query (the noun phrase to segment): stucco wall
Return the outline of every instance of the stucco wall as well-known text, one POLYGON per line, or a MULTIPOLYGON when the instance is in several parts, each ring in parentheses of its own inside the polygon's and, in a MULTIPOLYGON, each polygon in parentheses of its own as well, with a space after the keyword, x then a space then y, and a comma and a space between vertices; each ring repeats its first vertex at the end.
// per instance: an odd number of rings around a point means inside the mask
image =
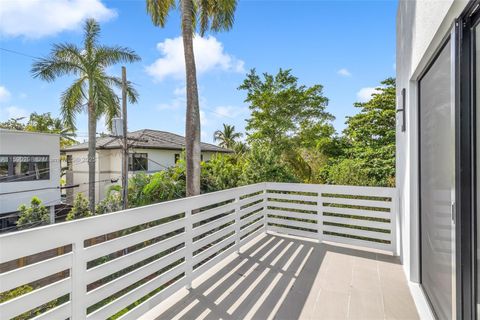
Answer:
POLYGON ((29 204, 33 196, 39 197, 48 207, 60 203, 60 168, 60 148, 58 135, 4 130, 0 130, 0 154, 5 155, 49 155, 49 161, 50 175, 49 180, 28 181, 18 182, 6 182, 0 183, 0 193, 14 192, 16 193, 5 195, 0 195, 0 213, 12 212, 16 211, 21 204, 29 204), (28 192, 20 192, 25 190, 42 189, 44 188, 53 188, 28 192))

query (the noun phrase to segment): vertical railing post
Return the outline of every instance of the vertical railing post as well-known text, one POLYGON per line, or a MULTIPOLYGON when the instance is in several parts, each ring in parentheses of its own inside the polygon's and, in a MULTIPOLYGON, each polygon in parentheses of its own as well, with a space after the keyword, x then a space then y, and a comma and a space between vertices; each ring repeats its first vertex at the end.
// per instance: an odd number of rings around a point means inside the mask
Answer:
POLYGON ((323 204, 323 199, 322 195, 323 191, 323 186, 321 185, 317 185, 317 193, 318 191, 317 200, 317 225, 318 239, 319 243, 323 243, 323 209, 324 211, 323 204))
POLYGON ((399 207, 400 203, 398 193, 398 189, 395 188, 392 194, 391 201, 392 201, 390 209, 390 218, 391 224, 390 222, 391 234, 391 248, 393 255, 398 256, 399 254, 399 246, 401 245, 400 232, 399 227, 400 229, 400 218, 399 220, 400 209, 399 207))
POLYGON ((267 195, 268 183, 264 182, 266 183, 263 183, 263 210, 264 228, 264 232, 267 233, 268 229, 267 219, 268 211, 268 197, 267 195))
POLYGON ((185 258, 185 264, 186 268, 185 273, 186 285, 185 285, 187 289, 190 289, 192 285, 193 271, 193 240, 192 221, 191 216, 192 218, 192 210, 188 209, 185 213, 185 247, 186 251, 185 258))
POLYGON ((72 283, 71 306, 71 320, 81 320, 86 319, 86 292, 87 294, 85 278, 84 278, 86 271, 86 262, 84 256, 84 246, 83 239, 77 239, 72 245, 72 251, 73 255, 72 262, 71 275, 72 283))
POLYGON ((240 217, 240 205, 239 200, 240 202, 240 197, 236 196, 234 202, 234 207, 235 223, 234 227, 235 233, 235 242, 236 252, 240 254, 240 240, 241 242, 240 235, 241 220, 240 217))

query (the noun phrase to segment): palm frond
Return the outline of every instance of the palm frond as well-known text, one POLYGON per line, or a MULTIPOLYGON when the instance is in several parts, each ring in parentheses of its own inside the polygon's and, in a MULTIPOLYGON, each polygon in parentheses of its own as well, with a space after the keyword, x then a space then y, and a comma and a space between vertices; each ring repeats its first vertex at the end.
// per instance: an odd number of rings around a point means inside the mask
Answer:
MULTIPOLYGON (((138 99, 139 95, 132 82, 128 81, 127 82, 127 89, 126 87, 127 96, 129 103, 134 104, 138 102, 138 99)), ((118 87, 116 88, 122 89, 122 79, 118 77, 109 76, 105 76, 105 81, 107 81, 108 85, 113 86, 111 85, 118 87)))
POLYGON ((36 61, 33 65, 31 71, 33 77, 42 79, 49 82, 54 81, 58 77, 71 74, 78 76, 83 72, 83 68, 75 63, 55 58, 43 58, 36 61))
POLYGON ((85 61, 82 55, 82 51, 79 47, 74 44, 68 43, 63 43, 61 44, 54 44, 51 52, 51 56, 56 59, 63 61, 67 61, 77 65, 84 69, 85 61))
POLYGON ((100 46, 96 48, 95 56, 94 60, 96 61, 99 66, 105 67, 119 63, 123 62, 127 63, 131 63, 136 62, 141 60, 140 56, 133 50, 126 47, 118 46, 109 47, 105 46, 100 46))
POLYGON ((154 25, 164 27, 166 24, 166 22, 170 11, 176 8, 175 0, 146 0, 146 9, 150 16, 154 25))
POLYGON ((89 55, 91 54, 96 46, 98 38, 100 34, 100 27, 97 21, 93 19, 87 19, 84 26, 84 45, 85 49, 89 55))
POLYGON ((74 82, 69 88, 62 93, 61 98, 61 113, 65 123, 68 127, 74 130, 75 128, 75 123, 76 115, 82 112, 85 108, 85 104, 87 100, 85 91, 85 84, 86 78, 82 77, 74 82))

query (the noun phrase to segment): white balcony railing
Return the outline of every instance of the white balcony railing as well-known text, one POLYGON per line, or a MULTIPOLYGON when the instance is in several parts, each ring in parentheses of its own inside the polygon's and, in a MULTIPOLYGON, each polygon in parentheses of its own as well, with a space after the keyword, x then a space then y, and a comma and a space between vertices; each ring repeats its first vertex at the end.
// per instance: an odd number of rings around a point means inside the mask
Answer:
POLYGON ((191 281, 262 232, 269 231, 315 239, 389 251, 396 255, 398 251, 398 203, 395 189, 362 187, 275 183, 261 183, 157 204, 89 218, 47 226, 0 236, 0 295, 4 296, 0 309, 1 319, 8 319, 27 313, 34 314, 39 319, 104 319, 114 316, 123 319, 135 319, 184 286, 189 286, 191 281), (17 287, 17 294, 4 298, 17 287))

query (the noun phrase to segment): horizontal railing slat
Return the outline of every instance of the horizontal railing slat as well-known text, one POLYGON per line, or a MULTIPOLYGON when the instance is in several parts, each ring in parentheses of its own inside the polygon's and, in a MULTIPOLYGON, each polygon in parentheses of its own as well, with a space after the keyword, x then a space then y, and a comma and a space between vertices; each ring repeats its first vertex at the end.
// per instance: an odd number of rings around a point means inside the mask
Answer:
POLYGON ((288 226, 293 227, 309 229, 316 230, 317 228, 317 223, 311 223, 305 222, 289 219, 283 219, 277 218, 267 217, 267 222, 272 223, 288 226))
POLYGON ((185 257, 186 251, 185 248, 178 250, 138 268, 122 276, 107 283, 106 284, 87 293, 87 305, 91 305, 106 298, 123 289, 137 282, 159 270, 160 270, 185 257))
POLYGON ((258 221, 257 221, 254 223, 245 228, 240 231, 240 237, 242 237, 258 227, 263 225, 266 222, 262 219, 258 221))
POLYGON ((65 303, 64 303, 33 318, 32 320, 41 320, 60 319, 64 319, 71 318, 71 302, 69 301, 65 303))
POLYGON ((88 315, 86 319, 105 319, 115 314, 120 311, 124 308, 138 300, 149 293, 160 287, 177 276, 185 272, 185 267, 184 263, 175 267, 145 283, 136 288, 130 292, 116 299, 108 304, 93 312, 88 315))
POLYGON ((281 208, 286 209, 302 210, 309 211, 316 211, 318 206, 314 205, 301 204, 282 202, 275 202, 269 201, 268 204, 269 207, 281 208))
POLYGON ((294 229, 281 227, 277 226, 268 226, 267 230, 270 231, 276 232, 282 234, 286 234, 298 236, 308 238, 314 239, 318 239, 318 234, 314 232, 309 232, 307 231, 294 229))
POLYGON ((386 251, 392 251, 392 244, 381 243, 379 242, 366 241, 359 239, 350 238, 332 235, 325 235, 327 234, 323 235, 323 240, 328 242, 345 244, 360 247, 365 247, 373 249, 381 250, 386 251))
POLYGON ((367 207, 380 208, 386 208, 390 209, 392 207, 392 203, 393 202, 389 201, 367 200, 361 199, 339 198, 331 197, 322 197, 322 203, 325 204, 325 203, 336 204, 367 207))
POLYGON ((181 244, 181 243, 185 242, 185 234, 180 234, 132 252, 87 270, 86 275, 86 281, 88 284, 98 280, 135 264, 171 248, 181 244))
POLYGON ((319 197, 315 196, 310 196, 294 194, 274 193, 267 193, 265 197, 269 199, 269 201, 276 201, 273 199, 289 200, 303 202, 301 201, 308 202, 317 202, 319 197))
POLYGON ((0 314, 3 319, 10 319, 53 300, 69 293, 71 289, 71 278, 66 278, 35 290, 13 299, 0 304, 0 314))
POLYGON ((390 230, 391 226, 391 222, 383 222, 368 220, 356 219, 344 217, 332 216, 328 216, 324 215, 323 218, 323 223, 327 222, 341 224, 356 226, 363 227, 374 228, 379 229, 390 230))
POLYGON ((231 225, 224 228, 197 241, 193 242, 193 246, 192 251, 194 252, 203 247, 210 244, 231 232, 235 231, 234 226, 235 225, 231 225))
POLYGON ((241 219, 246 215, 247 215, 257 210, 262 209, 264 208, 265 204, 264 202, 260 202, 250 207, 243 209, 240 210, 239 213, 241 219))
POLYGON ((0 292, 7 291, 23 285, 28 284, 34 281, 39 280, 48 276, 71 268, 72 264, 72 259, 73 253, 69 253, 55 257, 36 263, 4 273, 0 274, 0 292))
POLYGON ((333 207, 325 206, 322 211, 324 212, 337 214, 344 215, 349 215, 365 217, 374 218, 385 219, 389 219, 391 218, 391 214, 390 212, 380 211, 373 211, 361 209, 349 208, 345 208, 333 207))
POLYGON ((326 232, 333 232, 335 233, 348 235, 368 238, 380 240, 386 240, 390 241, 391 239, 391 235, 390 233, 386 233, 357 229, 342 227, 333 226, 329 225, 324 225, 323 227, 323 231, 326 232))
POLYGON ((191 219, 191 223, 194 224, 214 217, 220 214, 226 213, 233 210, 235 208, 235 204, 233 202, 227 204, 194 214, 192 215, 191 219))
POLYGON ((235 214, 233 213, 223 217, 207 223, 193 229, 193 237, 196 237, 203 234, 232 221, 235 221, 235 214))
POLYGON ((85 248, 85 257, 88 261, 96 259, 104 256, 127 248, 169 233, 181 229, 186 222, 186 219, 180 219, 175 221, 169 222, 137 232, 124 236, 120 237, 85 248))
POLYGON ((290 218, 313 220, 317 221, 318 219, 318 215, 316 214, 304 213, 300 212, 296 212, 284 210, 271 209, 267 209, 266 212, 268 215, 272 215, 290 218))
POLYGON ((248 217, 241 220, 240 223, 241 227, 243 227, 249 223, 259 218, 263 218, 264 216, 264 212, 262 211, 260 211, 256 213, 251 215, 248 217))
POLYGON ((226 238, 205 250, 196 255, 192 258, 193 263, 191 264, 195 265, 207 258, 213 254, 214 254, 229 244, 235 241, 235 239, 234 235, 233 235, 226 238))

